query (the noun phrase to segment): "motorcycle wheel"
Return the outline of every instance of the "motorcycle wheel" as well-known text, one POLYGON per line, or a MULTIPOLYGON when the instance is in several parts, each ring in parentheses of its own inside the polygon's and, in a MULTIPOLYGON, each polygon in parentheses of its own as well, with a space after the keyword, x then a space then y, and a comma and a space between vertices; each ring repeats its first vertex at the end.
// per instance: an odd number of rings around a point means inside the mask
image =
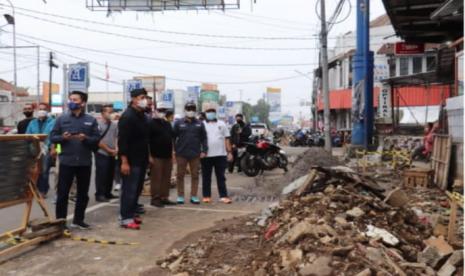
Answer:
POLYGON ((240 165, 242 170, 246 175, 250 177, 254 177, 258 175, 260 171, 260 170, 256 165, 254 161, 255 160, 250 160, 250 156, 252 156, 248 153, 247 153, 241 158, 240 163, 240 165))

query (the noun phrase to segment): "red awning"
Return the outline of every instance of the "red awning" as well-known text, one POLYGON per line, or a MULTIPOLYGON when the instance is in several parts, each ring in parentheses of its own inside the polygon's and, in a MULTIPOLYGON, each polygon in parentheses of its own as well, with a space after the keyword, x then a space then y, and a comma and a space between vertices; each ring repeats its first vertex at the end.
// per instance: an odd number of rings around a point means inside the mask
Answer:
MULTIPOLYGON (((416 106, 435 105, 439 105, 445 101, 450 95, 450 90, 448 85, 432 85, 428 87, 419 86, 395 88, 393 92, 394 102, 397 103, 396 97, 399 97, 399 106, 416 106)), ((334 90, 330 92, 330 109, 351 109, 352 105, 352 89, 343 89, 341 90, 334 90)), ((374 87, 374 107, 378 107, 378 101, 380 89, 379 87, 374 87)), ((318 100, 318 109, 323 111, 323 105, 322 96, 320 93, 318 100)))

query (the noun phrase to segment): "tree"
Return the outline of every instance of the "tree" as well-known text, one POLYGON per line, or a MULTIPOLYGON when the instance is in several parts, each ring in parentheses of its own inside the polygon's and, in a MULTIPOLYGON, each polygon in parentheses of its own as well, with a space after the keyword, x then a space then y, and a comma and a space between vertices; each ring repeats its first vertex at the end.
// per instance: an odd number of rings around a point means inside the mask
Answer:
POLYGON ((251 104, 244 102, 243 101, 242 112, 244 116, 246 121, 250 122, 253 115, 253 108, 251 104))
POLYGON ((253 106, 253 116, 257 116, 259 118, 260 122, 267 123, 265 124, 270 125, 269 117, 270 107, 268 103, 263 99, 260 99, 257 103, 257 104, 253 106))

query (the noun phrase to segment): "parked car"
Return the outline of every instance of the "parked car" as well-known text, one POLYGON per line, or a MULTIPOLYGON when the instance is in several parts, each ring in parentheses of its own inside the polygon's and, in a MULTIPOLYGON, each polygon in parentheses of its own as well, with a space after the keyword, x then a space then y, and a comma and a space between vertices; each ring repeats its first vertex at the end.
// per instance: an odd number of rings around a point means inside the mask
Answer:
POLYGON ((264 123, 253 123, 251 124, 252 134, 253 136, 264 137, 268 136, 269 132, 268 126, 264 123))

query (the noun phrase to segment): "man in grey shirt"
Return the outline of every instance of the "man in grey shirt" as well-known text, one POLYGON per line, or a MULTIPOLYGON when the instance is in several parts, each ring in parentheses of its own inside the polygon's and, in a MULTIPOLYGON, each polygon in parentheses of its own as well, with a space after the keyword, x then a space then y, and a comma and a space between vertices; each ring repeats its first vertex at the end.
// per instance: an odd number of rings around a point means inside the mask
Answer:
POLYGON ((117 153, 117 143, 116 143, 118 132, 117 124, 111 121, 111 114, 113 113, 113 109, 112 105, 104 105, 101 111, 102 119, 98 123, 101 138, 98 146, 99 150, 95 153, 96 171, 95 178, 96 188, 95 199, 99 202, 107 202, 111 199, 117 198, 111 193, 115 170, 115 165, 117 153))

